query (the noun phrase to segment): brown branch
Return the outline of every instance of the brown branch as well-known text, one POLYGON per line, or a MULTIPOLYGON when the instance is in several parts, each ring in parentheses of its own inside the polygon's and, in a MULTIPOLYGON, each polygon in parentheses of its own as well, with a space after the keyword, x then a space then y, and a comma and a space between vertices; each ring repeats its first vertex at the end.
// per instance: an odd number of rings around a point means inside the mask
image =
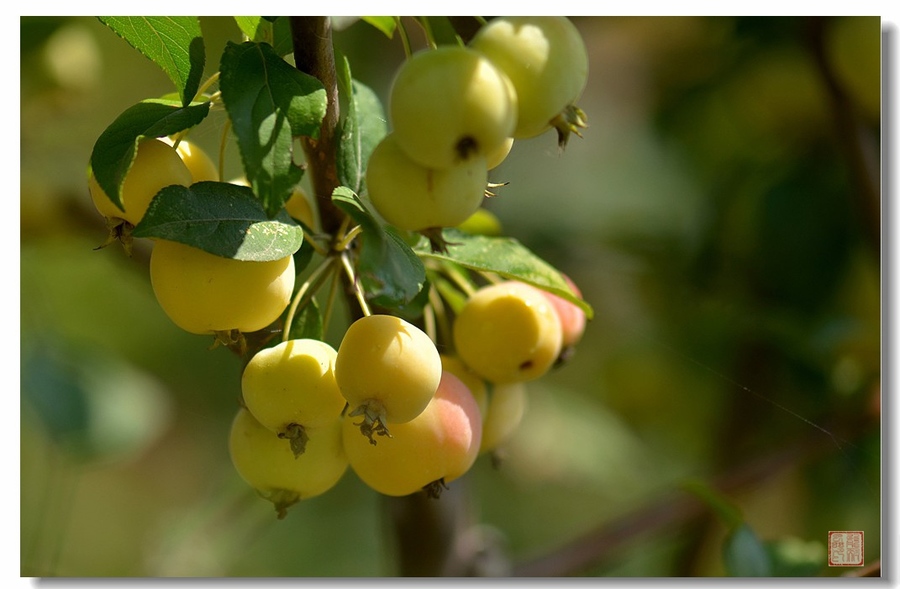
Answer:
MULTIPOLYGON (((589 568, 603 564, 611 559, 612 554, 640 536, 683 526, 706 516, 709 512, 709 507, 687 491, 679 491, 670 493, 629 514, 603 524, 596 529, 547 553, 515 565, 512 575, 520 577, 556 577, 577 575, 589 568)), ((712 486, 723 493, 728 494, 761 482, 802 461, 832 448, 830 444, 822 442, 821 438, 816 438, 737 468, 714 482, 712 486)))
POLYGON ((315 198, 317 202, 322 230, 333 235, 337 232, 343 219, 343 214, 331 201, 332 192, 339 186, 336 159, 340 110, 336 69, 332 41, 332 31, 329 17, 292 16, 290 20, 296 68, 319 79, 325 87, 327 99, 326 111, 318 138, 302 137, 301 143, 305 152, 315 198))
POLYGON ((862 123, 855 105, 841 84, 827 56, 825 36, 832 19, 828 17, 810 17, 808 21, 808 43, 814 62, 826 88, 832 109, 838 142, 856 183, 857 193, 854 203, 859 213, 867 243, 877 259, 881 257, 881 200, 878 143, 862 123))

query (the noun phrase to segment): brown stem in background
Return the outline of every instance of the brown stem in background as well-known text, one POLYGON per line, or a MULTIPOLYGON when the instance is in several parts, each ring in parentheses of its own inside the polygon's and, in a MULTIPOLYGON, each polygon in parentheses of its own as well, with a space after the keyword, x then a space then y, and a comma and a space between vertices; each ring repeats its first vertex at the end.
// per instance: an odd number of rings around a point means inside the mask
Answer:
POLYGON ((881 201, 878 141, 861 121, 854 104, 843 88, 827 56, 825 35, 832 19, 828 17, 810 17, 807 23, 808 46, 826 89, 833 113, 838 143, 843 151, 856 184, 857 192, 854 203, 859 213, 866 240, 876 258, 881 259, 881 201))
MULTIPOLYGON (((518 564, 512 574, 519 577, 556 577, 581 575, 589 568, 600 566, 613 560, 617 553, 642 536, 656 534, 658 538, 664 531, 685 526, 708 516, 710 508, 699 499, 686 491, 668 494, 648 504, 636 511, 603 524, 594 530, 554 550, 518 564)), ((711 483, 711 487, 727 495, 759 484, 781 473, 788 468, 794 468, 832 450, 834 446, 823 442, 820 436, 808 438, 791 447, 776 451, 773 455, 751 461, 737 467, 711 483)))

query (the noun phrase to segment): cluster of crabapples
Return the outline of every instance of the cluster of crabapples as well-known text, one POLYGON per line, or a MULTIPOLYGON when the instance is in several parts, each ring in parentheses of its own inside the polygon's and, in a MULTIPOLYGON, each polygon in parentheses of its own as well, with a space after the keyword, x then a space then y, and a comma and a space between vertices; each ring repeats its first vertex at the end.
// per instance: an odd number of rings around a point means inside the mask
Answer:
MULTIPOLYGON (((544 375, 576 345, 585 329, 585 313, 573 303, 521 281, 489 275, 487 280, 469 283, 464 301, 453 309, 444 343, 406 319, 362 305, 363 315, 350 323, 336 348, 321 339, 284 337, 248 354, 241 378, 241 402, 230 428, 229 452, 237 473, 283 516, 290 505, 329 491, 350 468, 369 487, 385 495, 402 496, 424 491, 436 497, 446 484, 466 473, 480 455, 494 452, 514 433, 526 409, 526 383, 544 375)), ((490 20, 466 46, 442 46, 413 54, 399 69, 390 93, 390 130, 369 157, 366 175, 367 199, 381 218, 398 229, 427 236, 435 249, 445 248, 440 231, 461 225, 479 209, 488 190, 487 173, 505 158, 515 140, 533 137, 555 127, 561 144, 585 122, 575 103, 586 83, 588 55, 575 26, 564 17, 506 17, 490 20)), ((193 334, 214 334, 217 339, 261 331, 280 320, 296 295, 294 256, 270 261, 245 261, 218 256, 180 242, 153 238, 149 269, 152 288, 162 309, 177 326, 193 334)), ((90 173, 88 182, 93 203, 114 231, 138 225, 156 194, 168 186, 219 180, 220 172, 209 156, 187 139, 143 138, 121 188, 121 208, 113 204, 90 173)), ((309 229, 316 226, 309 200, 298 188, 284 208, 309 229)), ((579 289, 569 280, 570 290, 580 297, 579 289)))
POLYGON ((486 23, 466 46, 441 46, 416 53, 401 66, 391 86, 389 112, 392 129, 372 152, 366 174, 368 197, 380 216, 397 228, 424 233, 440 248, 439 228, 459 226, 480 208, 488 186, 488 172, 504 161, 516 140, 534 137, 555 127, 562 147, 570 135, 585 125, 584 114, 575 104, 587 82, 588 55, 578 29, 566 17, 499 17, 486 23))

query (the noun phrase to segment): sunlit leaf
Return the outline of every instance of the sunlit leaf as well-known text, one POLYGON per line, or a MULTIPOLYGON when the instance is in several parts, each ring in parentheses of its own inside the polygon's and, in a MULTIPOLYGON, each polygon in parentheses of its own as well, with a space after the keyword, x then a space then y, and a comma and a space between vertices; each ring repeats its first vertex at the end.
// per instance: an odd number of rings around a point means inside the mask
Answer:
POLYGON ((270 215, 277 213, 292 194, 293 189, 303 176, 303 170, 294 160, 294 136, 317 136, 326 108, 325 90, 319 80, 300 71, 286 62, 266 43, 245 42, 239 45, 229 42, 224 50, 221 61, 220 89, 240 150, 246 178, 270 215))
POLYGON ((133 236, 159 238, 186 244, 223 257, 252 261, 272 261, 291 255, 299 249, 303 240, 303 230, 283 211, 274 219, 270 219, 248 187, 228 183, 207 181, 194 184, 190 187, 174 185, 162 189, 151 203, 141 222, 134 229, 133 236))
POLYGON ((141 53, 161 67, 177 87, 183 105, 187 105, 194 99, 199 87, 205 64, 205 53, 204 42, 198 16, 117 16, 97 18, 141 53))
POLYGON ((364 16, 360 19, 369 24, 383 33, 389 38, 393 38, 393 34, 397 27, 397 22, 395 17, 391 16, 364 16))
POLYGON ((471 270, 493 273, 507 279, 517 280, 531 284, 574 303, 584 310, 588 319, 593 318, 593 309, 588 303, 573 293, 561 273, 514 238, 477 235, 470 235, 457 230, 445 229, 443 235, 448 245, 446 252, 434 252, 424 240, 416 248, 416 252, 423 257, 451 261, 471 270))

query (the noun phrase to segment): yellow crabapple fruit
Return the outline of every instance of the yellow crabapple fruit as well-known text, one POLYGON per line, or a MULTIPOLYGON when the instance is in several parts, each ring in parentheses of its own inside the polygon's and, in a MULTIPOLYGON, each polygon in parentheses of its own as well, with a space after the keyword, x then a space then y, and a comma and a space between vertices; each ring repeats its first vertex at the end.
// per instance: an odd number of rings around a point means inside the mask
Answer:
POLYGON ((475 235, 498 236, 502 235, 502 226, 498 217, 492 212, 484 207, 480 207, 468 218, 457 226, 457 229, 475 235))
POLYGON ((462 381, 469 389, 476 401, 483 417, 486 415, 488 404, 488 386, 484 379, 465 365, 459 357, 441 354, 441 361, 443 371, 451 373, 462 381))
POLYGON ((469 297, 457 315, 452 328, 456 352, 465 364, 488 381, 497 384, 533 380, 545 374, 557 359, 562 347, 562 332, 559 318, 549 301, 537 290, 515 281, 507 281, 483 287, 469 297))
POLYGON ((509 137, 493 151, 487 154, 486 153, 487 169, 492 170, 500 165, 507 157, 511 151, 514 143, 514 138, 509 137))
POLYGON ((439 494, 443 486, 466 473, 477 458, 481 442, 482 424, 479 408, 467 387, 450 372, 444 372, 434 397, 422 412, 410 421, 392 426, 392 437, 373 446, 360 436, 358 430, 351 420, 345 418, 343 430, 344 445, 351 467, 363 482, 380 493, 391 496, 405 496, 424 489, 430 494, 439 494))
MULTIPOLYGON (((204 181, 218 181, 219 177, 218 168, 212 159, 203 149, 193 142, 186 139, 181 139, 175 149, 179 156, 191 172, 193 183, 204 181)), ((171 145, 175 145, 174 141, 167 137, 160 139, 171 145)))
POLYGON ((413 159, 428 168, 437 169, 452 167, 473 157, 486 157, 497 150, 511 136, 516 124, 516 99, 512 84, 492 63, 479 52, 460 46, 441 46, 416 53, 401 66, 392 84, 389 97, 389 112, 393 131, 401 148, 413 159))
MULTIPOLYGON (((574 347, 581 339, 586 327, 586 315, 583 309, 571 302, 563 298, 548 292, 542 291, 552 303, 560 319, 562 328, 563 338, 563 348, 569 348, 574 347)), ((582 293, 576 284, 567 276, 563 274, 563 277, 574 294, 581 298, 582 293)))
POLYGON ((359 428, 372 444, 376 444, 372 434, 391 435, 386 426, 408 422, 422 412, 434 395, 440 381, 442 369, 439 353, 431 339, 419 328, 396 316, 378 314, 362 317, 351 324, 345 333, 338 349, 334 372, 339 389, 349 404, 351 417, 362 416, 359 428))
POLYGON ((300 221, 312 230, 316 230, 316 224, 315 217, 310 199, 306 192, 299 187, 296 187, 289 198, 285 203, 285 208, 290 216, 296 220, 300 221))
POLYGON ((284 341, 272 347, 264 348, 253 356, 243 370, 241 382, 243 403, 260 423, 281 437, 292 441, 296 453, 303 453, 309 429, 318 428, 339 418, 346 404, 335 380, 333 368, 337 352, 326 342, 309 338, 284 341))
POLYGON ((160 305, 174 323, 189 333, 202 334, 233 331, 250 332, 262 329, 276 320, 287 307, 290 301, 295 281, 294 261, 291 255, 272 261, 244 261, 218 256, 178 242, 160 239, 155 241, 150 258, 150 277, 153 290, 160 305))
POLYGON ((150 138, 139 142, 135 157, 121 187, 120 197, 124 210, 120 210, 109 198, 99 184, 91 170, 88 180, 89 189, 94 205, 103 216, 111 219, 116 218, 122 219, 133 225, 137 225, 143 217, 151 201, 161 189, 171 185, 189 186, 192 182, 192 174, 172 146, 158 139, 150 138))
POLYGON ((409 231, 421 231, 425 229, 456 226, 476 211, 482 202, 487 184, 486 160, 479 156, 470 158, 454 166, 444 169, 433 169, 422 166, 406 155, 397 142, 396 135, 392 133, 383 138, 372 152, 367 166, 366 183, 369 199, 377 212, 389 223, 397 228, 409 231))
POLYGON ((258 422, 246 408, 241 407, 234 417, 229 435, 229 453, 238 475, 265 499, 273 503, 280 519, 285 516, 287 508, 301 500, 309 499, 321 495, 335 486, 346 471, 349 463, 343 447, 342 432, 342 420, 338 418, 327 424, 310 431, 307 449, 302 455, 295 455, 288 440, 281 439, 273 432, 258 422))
POLYGON ((498 69, 505 73, 514 86, 518 102, 518 115, 515 129, 511 136, 522 139, 536 136, 549 128, 553 119, 579 98, 586 85, 588 70, 588 56, 585 44, 577 28, 568 18, 561 16, 509 16, 492 19, 476 33, 468 46, 485 55, 498 69))
POLYGON ((528 405, 526 385, 520 382, 496 385, 491 390, 483 425, 483 433, 480 452, 484 453, 492 451, 507 441, 517 429, 522 420, 528 405))

